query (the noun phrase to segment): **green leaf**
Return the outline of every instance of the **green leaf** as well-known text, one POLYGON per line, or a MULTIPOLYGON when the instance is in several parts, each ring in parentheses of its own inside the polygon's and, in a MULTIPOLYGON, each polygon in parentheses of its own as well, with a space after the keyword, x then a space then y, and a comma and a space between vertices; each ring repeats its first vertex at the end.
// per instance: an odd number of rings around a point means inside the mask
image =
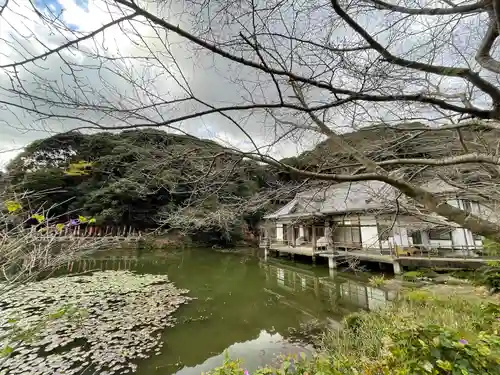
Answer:
POLYGON ((9 213, 13 213, 21 209, 22 208, 20 203, 13 201, 10 200, 5 202, 5 206, 7 209, 9 213))
POLYGON ((37 223, 42 223, 45 219, 46 218, 42 215, 38 214, 35 214, 30 217, 33 218, 37 220, 39 222, 37 223))
POLYGON ((64 224, 60 223, 57 223, 55 227, 58 232, 61 232, 64 228, 64 224))
POLYGON ((79 162, 70 164, 67 170, 64 171, 65 174, 71 176, 81 176, 90 174, 89 170, 93 165, 94 164, 90 162, 80 161, 79 162))
POLYGON ((452 364, 448 361, 437 360, 436 365, 440 368, 446 371, 451 371, 452 367, 452 364))
POLYGON ((427 372, 432 373, 432 371, 434 367, 429 361, 425 361, 427 362, 424 362, 423 366, 422 366, 427 372))
POLYGON ((0 352, 0 357, 6 357, 10 355, 14 350, 11 346, 7 345, 5 347, 4 346, 0 352))
POLYGON ((51 320, 59 319, 65 315, 67 311, 67 309, 65 308, 61 308, 61 309, 53 313, 49 314, 48 318, 51 320))

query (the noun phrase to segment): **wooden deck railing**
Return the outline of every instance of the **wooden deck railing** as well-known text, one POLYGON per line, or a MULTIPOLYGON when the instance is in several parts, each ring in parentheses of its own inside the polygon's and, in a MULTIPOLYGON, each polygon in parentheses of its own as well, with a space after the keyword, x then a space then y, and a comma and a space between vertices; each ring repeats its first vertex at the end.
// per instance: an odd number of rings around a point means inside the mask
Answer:
MULTIPOLYGON (((327 246, 324 244, 316 244, 316 252, 354 251, 375 254, 389 255, 396 258, 416 256, 421 257, 477 258, 498 257, 500 254, 488 254, 482 246, 474 245, 462 245, 440 246, 425 244, 414 244, 410 246, 400 246, 389 243, 389 246, 382 247, 378 246, 368 247, 364 246, 359 242, 345 243, 335 242, 327 246)), ((266 239, 261 239, 260 244, 262 248, 275 246, 286 247, 308 247, 313 248, 312 242, 308 241, 301 241, 294 244, 289 240, 278 240, 274 238, 268 238, 266 239)))

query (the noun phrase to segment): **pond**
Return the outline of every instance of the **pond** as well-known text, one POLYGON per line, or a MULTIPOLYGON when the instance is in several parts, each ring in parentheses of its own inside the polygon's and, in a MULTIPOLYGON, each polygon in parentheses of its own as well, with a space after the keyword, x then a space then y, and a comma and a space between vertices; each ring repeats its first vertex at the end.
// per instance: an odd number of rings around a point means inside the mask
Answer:
POLYGON ((243 359, 245 367, 251 370, 263 365, 271 363, 276 356, 282 353, 308 352, 312 348, 296 340, 298 335, 314 322, 339 323, 345 314, 361 309, 373 309, 385 304, 394 297, 393 293, 369 286, 365 277, 339 272, 332 275, 326 266, 314 266, 273 258, 264 261, 255 250, 232 252, 219 252, 209 249, 199 249, 156 253, 128 251, 124 250, 101 252, 91 259, 84 259, 70 264, 59 272, 76 274, 92 270, 127 270, 140 274, 167 275, 177 288, 189 290, 188 296, 194 299, 181 306, 175 314, 177 324, 164 330, 161 336, 162 350, 151 357, 137 361, 137 375, 163 374, 198 375, 221 364, 226 350, 230 356, 243 359))

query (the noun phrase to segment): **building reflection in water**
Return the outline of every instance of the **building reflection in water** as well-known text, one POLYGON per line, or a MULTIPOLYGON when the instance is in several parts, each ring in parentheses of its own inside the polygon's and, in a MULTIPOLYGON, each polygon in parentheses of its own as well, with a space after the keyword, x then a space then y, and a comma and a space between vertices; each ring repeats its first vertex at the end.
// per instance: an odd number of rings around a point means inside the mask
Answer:
POLYGON ((270 287, 277 286, 279 290, 291 293, 290 298, 296 298, 298 293, 305 294, 316 299, 327 299, 332 305, 333 309, 339 308, 343 306, 352 310, 358 309, 373 310, 384 306, 396 297, 396 291, 387 290, 383 288, 376 288, 369 285, 368 282, 345 274, 338 273, 328 276, 320 276, 313 271, 299 268, 275 262, 260 262, 260 266, 266 273, 266 278, 270 287))

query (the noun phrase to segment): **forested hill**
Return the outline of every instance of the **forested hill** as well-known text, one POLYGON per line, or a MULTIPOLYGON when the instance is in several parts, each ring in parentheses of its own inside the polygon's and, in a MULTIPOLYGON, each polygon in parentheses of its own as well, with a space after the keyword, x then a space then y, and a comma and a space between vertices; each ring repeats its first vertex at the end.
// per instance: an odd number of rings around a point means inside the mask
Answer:
MULTIPOLYGON (((194 232, 215 233, 216 237, 238 232, 243 224, 253 229, 266 210, 272 210, 279 197, 282 203, 293 197, 294 190, 275 189, 289 181, 300 178, 283 171, 277 172, 271 168, 226 152, 223 147, 215 142, 184 135, 176 135, 157 130, 145 129, 112 133, 84 134, 73 132, 58 135, 33 142, 7 166, 11 190, 18 193, 30 191, 29 206, 47 209, 49 217, 61 217, 62 222, 78 215, 94 216, 99 225, 131 225, 139 229, 155 228, 159 226, 185 228, 194 232), (252 206, 251 200, 256 196, 262 199, 252 206), (269 191, 278 192, 273 199, 269 191)), ((456 154, 465 146, 469 150, 487 147, 488 140, 495 139, 487 131, 461 132, 462 142, 460 142, 455 131, 421 132, 423 124, 413 123, 394 128, 386 127, 373 127, 343 135, 343 140, 376 162, 397 158, 433 158, 456 154)), ((327 140, 310 151, 283 161, 299 168, 318 171, 351 173, 360 167, 354 158, 327 140)), ((477 180, 478 167, 466 164, 463 169, 446 168, 445 173, 451 178, 458 176, 464 181, 464 171, 477 180)))
POLYGON ((259 190, 268 187, 274 178, 268 169, 258 164, 233 155, 221 156, 222 147, 215 142, 182 135, 176 135, 157 130, 138 130, 115 133, 82 134, 75 132, 58 135, 33 142, 16 158, 7 167, 13 190, 20 192, 31 191, 37 193, 30 196, 30 205, 50 209, 50 216, 91 215, 102 225, 115 224, 132 225, 137 228, 154 228, 173 220, 178 225, 194 225, 204 229, 211 228, 217 231, 229 231, 241 224, 236 218, 245 217, 250 224, 254 223, 263 212, 248 213, 240 210, 243 202, 259 190), (205 219, 214 216, 214 212, 222 208, 226 217, 218 221, 205 219))
MULTIPOLYGON (((489 154, 496 152, 497 142, 500 132, 495 130, 484 128, 479 124, 475 127, 454 130, 427 131, 429 127, 422 123, 412 122, 390 126, 386 125, 377 125, 346 133, 342 135, 343 141, 365 157, 377 162, 383 162, 388 160, 416 158, 425 159, 438 159, 474 152, 489 154)), ((362 172, 361 166, 354 156, 347 152, 330 140, 326 140, 319 143, 316 147, 297 156, 281 161, 298 168, 313 171, 350 174, 362 172)), ((457 180, 462 183, 471 181, 475 183, 479 180, 491 180, 491 174, 486 167, 474 163, 445 167, 421 168, 421 166, 409 166, 394 164, 383 166, 388 170, 397 169, 416 179, 426 180, 439 174, 453 180, 457 180)))

